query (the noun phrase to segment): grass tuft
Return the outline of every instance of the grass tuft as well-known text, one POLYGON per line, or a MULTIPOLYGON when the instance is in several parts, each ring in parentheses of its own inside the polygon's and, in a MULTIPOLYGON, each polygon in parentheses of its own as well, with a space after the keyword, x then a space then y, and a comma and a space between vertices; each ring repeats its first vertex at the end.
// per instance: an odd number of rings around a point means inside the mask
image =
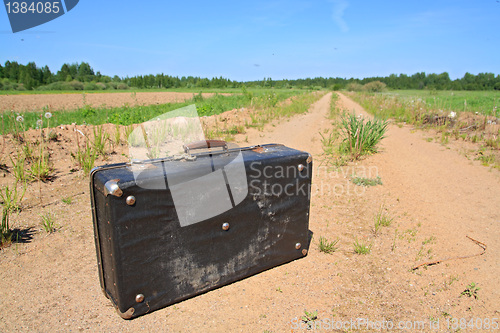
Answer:
POLYGON ((319 239, 319 243, 318 245, 320 252, 330 254, 338 250, 338 247, 335 246, 337 245, 339 241, 338 237, 336 240, 332 241, 327 241, 329 240, 325 237, 321 236, 319 239))
POLYGON ((355 240, 353 244, 355 254, 369 254, 371 251, 373 243, 364 243, 362 240, 360 243, 356 237, 355 240))
POLYGON ((76 153, 72 153, 71 155, 76 161, 79 166, 84 172, 86 174, 90 174, 90 172, 93 168, 97 157, 97 155, 96 151, 92 148, 88 142, 85 143, 85 147, 86 148, 82 149, 79 147, 77 152, 76 153))
POLYGON ((375 178, 355 177, 354 176, 351 180, 355 185, 362 186, 372 186, 381 185, 383 184, 380 177, 378 176, 375 178))
POLYGON ((341 150, 350 154, 353 160, 357 160, 361 156, 367 154, 372 154, 377 152, 376 145, 383 139, 389 122, 378 119, 365 121, 364 117, 357 117, 353 114, 344 114, 341 118, 342 133, 344 137, 341 146, 341 150))
POLYGON ((56 231, 55 219, 54 215, 49 212, 41 216, 41 225, 44 230, 48 233, 52 233, 56 231))
POLYGON ((382 227, 386 227, 390 226, 393 220, 393 219, 388 216, 384 213, 384 209, 383 205, 381 205, 379 210, 375 216, 374 221, 374 231, 375 235, 379 233, 378 232, 381 228, 382 227))
POLYGON ((462 290, 461 296, 463 295, 469 297, 474 297, 474 299, 479 299, 478 292, 480 289, 481 288, 477 287, 476 283, 472 282, 472 284, 471 282, 463 292, 462 290))

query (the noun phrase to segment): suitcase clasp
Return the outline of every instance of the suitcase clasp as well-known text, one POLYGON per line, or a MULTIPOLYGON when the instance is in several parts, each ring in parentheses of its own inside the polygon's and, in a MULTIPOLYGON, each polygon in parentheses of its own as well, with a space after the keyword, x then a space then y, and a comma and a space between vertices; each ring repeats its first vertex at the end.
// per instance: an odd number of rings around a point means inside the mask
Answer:
POLYGON ((108 180, 104 185, 104 193, 106 197, 110 194, 117 197, 121 197, 123 195, 123 191, 120 189, 118 185, 119 179, 108 180))

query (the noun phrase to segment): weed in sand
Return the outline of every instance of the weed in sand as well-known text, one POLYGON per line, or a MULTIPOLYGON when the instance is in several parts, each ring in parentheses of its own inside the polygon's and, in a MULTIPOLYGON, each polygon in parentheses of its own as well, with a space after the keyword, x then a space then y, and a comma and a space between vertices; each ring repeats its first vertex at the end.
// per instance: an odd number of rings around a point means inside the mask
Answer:
POLYGON ((371 251, 373 243, 369 243, 369 244, 362 241, 358 241, 358 240, 356 237, 355 240, 353 244, 354 252, 357 254, 369 254, 371 251))
POLYGON ((322 147, 325 154, 331 156, 332 154, 333 156, 336 151, 335 143, 337 140, 339 136, 338 132, 332 129, 333 130, 328 130, 323 133, 319 132, 321 139, 322 147))
POLYGON ((403 232, 400 234, 399 235, 399 239, 407 239, 408 243, 410 243, 414 241, 416 241, 416 236, 418 233, 418 227, 420 226, 418 226, 413 229, 408 229, 403 232))
POLYGON ((26 183, 22 183, 21 191, 19 193, 17 183, 11 188, 5 186, 0 189, 0 196, 2 211, 2 215, 0 227, 0 243, 3 244, 7 243, 11 241, 12 231, 10 228, 10 214, 20 210, 20 203, 22 200, 26 191, 26 183))
POLYGON ((12 165, 13 165, 12 169, 12 173, 17 183, 18 182, 24 183, 28 180, 29 176, 26 171, 26 161, 24 157, 22 156, 18 156, 15 160, 10 157, 12 165))
POLYGON ((89 174, 92 169, 94 166, 95 161, 97 157, 97 154, 92 148, 88 142, 86 142, 84 150, 79 147, 79 148, 76 154, 72 153, 71 156, 75 159, 79 166, 84 172, 85 174, 89 174))
POLYGON ((468 297, 474 297, 474 299, 478 299, 478 292, 480 289, 481 288, 477 287, 476 283, 472 282, 467 287, 460 295, 464 295, 468 297))
POLYGON ((22 145, 21 150, 22 154, 19 158, 23 158, 27 161, 29 161, 33 160, 34 156, 34 150, 32 145, 27 141, 25 141, 22 145))
POLYGON ((379 175, 375 178, 355 177, 351 178, 351 180, 355 185, 362 186, 372 186, 381 185, 383 184, 379 175))
POLYGON ((101 155, 104 158, 106 158, 106 144, 109 139, 109 134, 104 130, 103 126, 96 126, 93 128, 94 140, 92 144, 93 148, 97 154, 97 155, 101 155))
POLYGON ((495 163, 496 159, 495 155, 494 154, 484 155, 480 152, 480 156, 475 159, 478 160, 479 160, 483 166, 488 166, 495 163))
POLYGON ((352 114, 344 114, 341 118, 343 141, 341 144, 341 151, 350 155, 353 160, 357 160, 361 156, 367 154, 372 154, 377 152, 376 145, 383 139, 389 122, 378 119, 365 121, 365 119, 352 114))
POLYGON ((433 243, 436 239, 436 237, 434 236, 430 236, 430 237, 425 239, 422 243, 422 245, 427 245, 425 244, 433 243))
POLYGON ((318 318, 318 311, 316 310, 312 312, 308 312, 307 310, 304 310, 304 316, 301 317, 302 321, 303 322, 308 325, 308 329, 310 329, 313 327, 314 323, 318 318))
POLYGON ((49 212, 41 216, 41 225, 44 230, 48 233, 51 233, 56 231, 55 219, 54 215, 49 212))
POLYGON ((62 202, 66 204, 67 205, 68 205, 72 204, 73 200, 72 197, 64 197, 63 199, 62 197, 62 202))
POLYGON ((441 138, 440 140, 442 145, 445 145, 449 143, 449 141, 450 133, 446 132, 442 132, 441 138))
POLYGON ((116 146, 120 145, 121 141, 121 134, 120 127, 117 123, 115 126, 114 139, 114 145, 116 146))
POLYGON ((379 210, 375 216, 374 219, 374 231, 375 235, 377 234, 381 227, 386 227, 390 226, 393 220, 393 219, 388 216, 384 213, 384 209, 383 205, 381 205, 379 210))
POLYGON ((15 212, 20 210, 20 204, 25 195, 26 189, 26 183, 23 183, 19 192, 17 182, 16 184, 10 188, 7 185, 0 189, 1 206, 9 213, 15 212))
POLYGON ((319 243, 318 245, 320 252, 330 254, 338 250, 338 247, 335 245, 337 245, 339 241, 338 237, 336 240, 330 241, 325 237, 321 236, 319 239, 319 243))
POLYGON ((0 244, 3 244, 10 243, 12 236, 12 230, 10 229, 9 218, 9 214, 8 210, 3 207, 2 210, 2 217, 0 227, 0 244))
POLYGON ((391 252, 395 252, 394 251, 396 247, 396 240, 398 233, 398 229, 396 229, 394 235, 393 242, 391 248, 391 252))
POLYGON ((43 181, 48 181, 51 177, 52 167, 49 160, 49 154, 45 152, 43 144, 40 145, 39 155, 35 157, 32 163, 30 172, 31 178, 36 180, 43 181))

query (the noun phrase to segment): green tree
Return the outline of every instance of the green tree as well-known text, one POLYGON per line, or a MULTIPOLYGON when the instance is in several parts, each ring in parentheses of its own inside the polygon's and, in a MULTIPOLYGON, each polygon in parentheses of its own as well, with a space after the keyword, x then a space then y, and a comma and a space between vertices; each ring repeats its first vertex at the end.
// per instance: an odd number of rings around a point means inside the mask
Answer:
POLYGON ((73 78, 70 72, 69 65, 65 63, 64 63, 59 71, 57 72, 56 76, 56 80, 59 81, 67 81, 67 77, 70 76, 70 82, 73 78))
POLYGON ((94 80, 95 76, 94 70, 92 68, 88 63, 84 62, 83 62, 78 65, 77 63, 76 65, 77 69, 77 73, 76 77, 78 81, 83 82, 90 82, 94 80))

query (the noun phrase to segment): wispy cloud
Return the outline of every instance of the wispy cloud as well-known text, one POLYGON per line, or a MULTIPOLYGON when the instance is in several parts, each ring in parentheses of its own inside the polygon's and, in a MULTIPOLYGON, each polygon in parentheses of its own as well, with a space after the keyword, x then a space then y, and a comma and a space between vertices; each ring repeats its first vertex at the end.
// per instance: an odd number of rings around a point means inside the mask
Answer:
POLYGON ((331 0, 334 6, 333 5, 333 10, 332 17, 334 21, 340 29, 344 33, 349 31, 349 28, 344 18, 344 13, 349 4, 346 0, 331 0))

